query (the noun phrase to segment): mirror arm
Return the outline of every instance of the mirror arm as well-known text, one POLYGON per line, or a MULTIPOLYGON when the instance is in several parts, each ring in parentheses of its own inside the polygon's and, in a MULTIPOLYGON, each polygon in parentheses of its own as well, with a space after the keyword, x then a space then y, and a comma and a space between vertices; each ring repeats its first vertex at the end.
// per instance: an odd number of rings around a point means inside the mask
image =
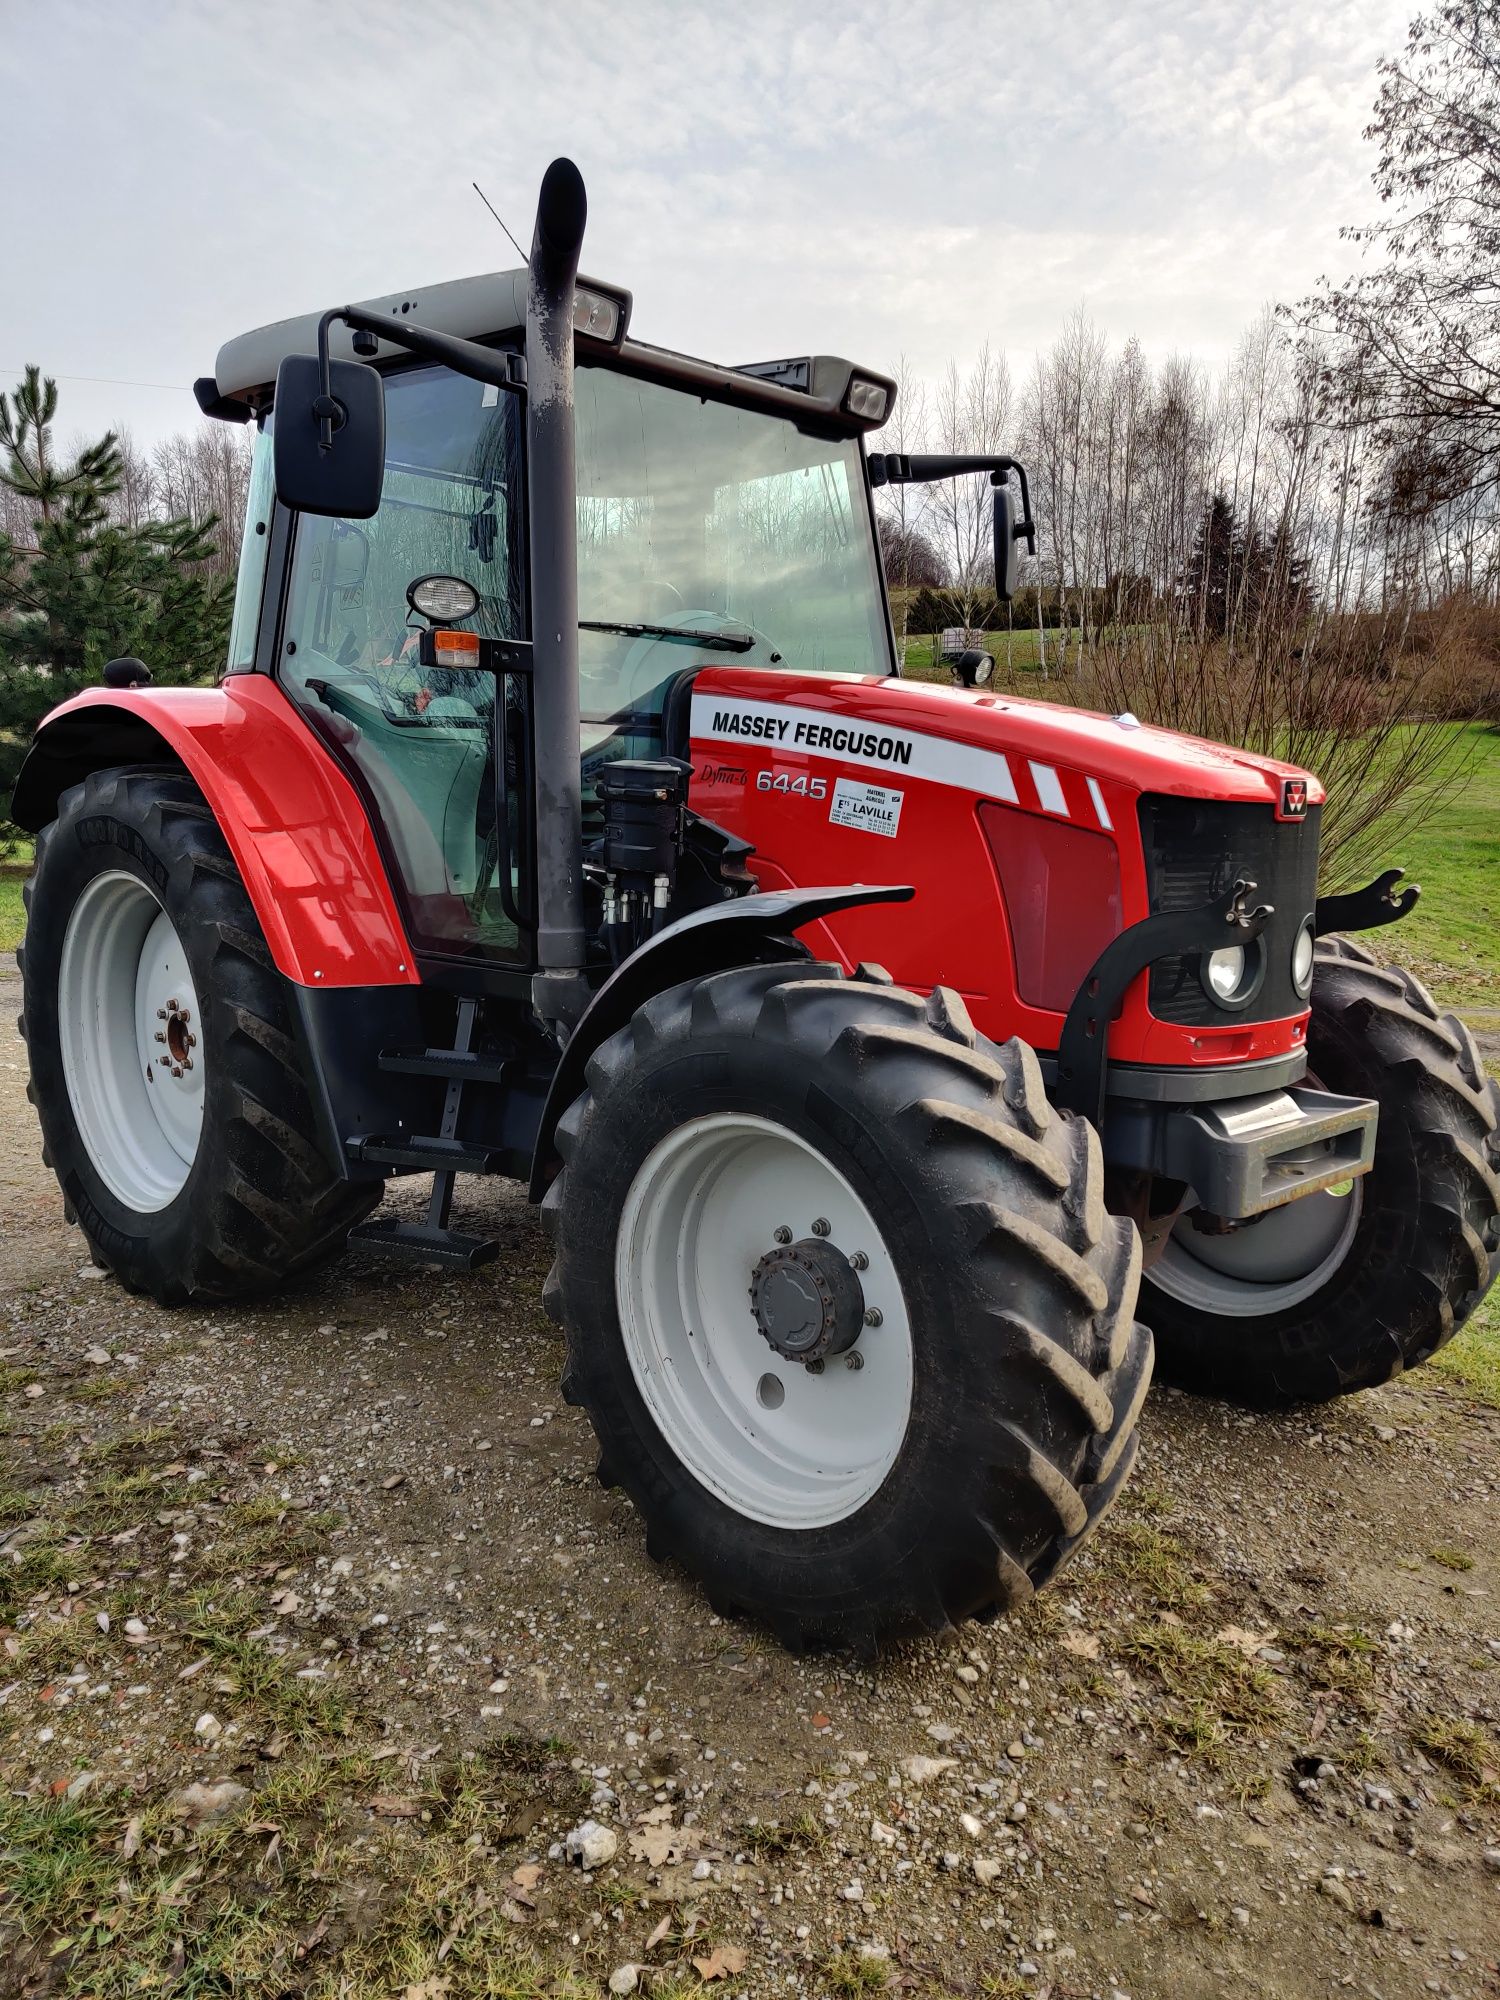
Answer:
POLYGON ((1028 476, 1023 463, 1007 455, 957 453, 923 454, 870 453, 867 460, 871 489, 887 485, 934 482, 979 473, 989 473, 992 485, 1001 486, 1012 471, 1019 477, 1023 517, 1015 530, 1017 540, 1024 539, 1030 556, 1037 552, 1037 530, 1031 506, 1028 476))
POLYGON ((330 445, 338 407, 329 389, 329 329, 333 322, 342 322, 357 335, 370 336, 439 363, 464 376, 515 394, 525 390, 525 358, 512 350, 496 350, 424 327, 414 322, 393 322, 388 315, 380 315, 352 305, 325 311, 318 325, 318 354, 322 387, 321 401, 330 406, 314 411, 321 421, 323 447, 330 445))

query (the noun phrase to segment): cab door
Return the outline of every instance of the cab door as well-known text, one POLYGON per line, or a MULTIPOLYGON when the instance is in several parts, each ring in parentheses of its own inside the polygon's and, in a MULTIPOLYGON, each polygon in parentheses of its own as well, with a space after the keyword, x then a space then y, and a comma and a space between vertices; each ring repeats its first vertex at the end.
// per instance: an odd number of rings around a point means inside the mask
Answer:
POLYGON ((520 398, 442 369, 423 366, 394 372, 386 380, 386 463, 382 504, 373 519, 357 522, 303 515, 295 523, 278 648, 277 675, 355 778, 364 794, 416 949, 432 955, 517 963, 529 959, 529 938, 520 917, 531 901, 525 874, 530 804, 523 794, 528 689, 517 644, 484 645, 482 665, 433 664, 407 596, 416 580, 435 575, 460 577, 478 593, 478 609, 462 626, 484 641, 517 642, 525 639, 523 411, 520 398))

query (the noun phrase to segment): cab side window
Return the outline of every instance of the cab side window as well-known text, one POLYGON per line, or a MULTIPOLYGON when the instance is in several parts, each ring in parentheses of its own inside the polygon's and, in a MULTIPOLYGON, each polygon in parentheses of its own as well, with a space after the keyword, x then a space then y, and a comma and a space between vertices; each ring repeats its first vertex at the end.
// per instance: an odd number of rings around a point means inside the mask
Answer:
MULTIPOLYGON (((488 671, 422 667, 407 591, 417 578, 434 573, 462 577, 479 592, 479 610, 465 625, 485 637, 514 638, 524 631, 520 414, 517 399, 441 369, 417 368, 391 376, 386 385, 387 456, 382 504, 374 519, 358 522, 302 516, 297 523, 279 669, 281 679, 361 777, 396 867, 410 933, 420 949, 516 956, 521 943, 504 912, 498 869, 519 850, 496 826, 496 754, 507 754, 511 717, 496 714, 497 681, 488 671)), ((510 815, 520 810, 511 788, 510 815)))

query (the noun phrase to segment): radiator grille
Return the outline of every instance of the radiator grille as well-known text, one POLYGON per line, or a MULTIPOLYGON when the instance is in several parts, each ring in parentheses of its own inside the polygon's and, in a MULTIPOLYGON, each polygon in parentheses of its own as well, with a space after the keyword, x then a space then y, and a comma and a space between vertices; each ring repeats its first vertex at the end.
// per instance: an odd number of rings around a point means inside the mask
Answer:
POLYGON ((1247 1006, 1230 1011, 1218 1006, 1204 989, 1197 953, 1160 960, 1150 971, 1150 1008, 1157 1019, 1182 1025, 1215 1026, 1276 1020, 1305 1011, 1306 1003, 1291 986, 1290 961, 1296 934, 1315 906, 1320 808, 1310 808, 1305 821, 1278 821, 1272 806, 1147 794, 1140 800, 1139 815, 1152 912, 1195 909, 1223 895, 1241 875, 1258 883, 1255 901, 1273 903, 1275 912, 1260 937, 1267 968, 1260 990, 1247 1006))

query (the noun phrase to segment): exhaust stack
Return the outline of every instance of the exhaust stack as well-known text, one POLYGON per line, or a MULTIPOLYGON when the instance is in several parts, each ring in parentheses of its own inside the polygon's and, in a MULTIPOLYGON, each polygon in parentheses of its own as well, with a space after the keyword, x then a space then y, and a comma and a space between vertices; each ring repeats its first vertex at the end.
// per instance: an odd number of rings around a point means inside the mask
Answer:
POLYGON ((588 204, 582 176, 573 161, 562 157, 551 163, 542 180, 531 252, 525 343, 527 374, 527 454, 530 525, 538 960, 541 968, 533 983, 534 1006, 541 1017, 566 1032, 586 1003, 583 907, 574 410, 574 297, 588 204))

